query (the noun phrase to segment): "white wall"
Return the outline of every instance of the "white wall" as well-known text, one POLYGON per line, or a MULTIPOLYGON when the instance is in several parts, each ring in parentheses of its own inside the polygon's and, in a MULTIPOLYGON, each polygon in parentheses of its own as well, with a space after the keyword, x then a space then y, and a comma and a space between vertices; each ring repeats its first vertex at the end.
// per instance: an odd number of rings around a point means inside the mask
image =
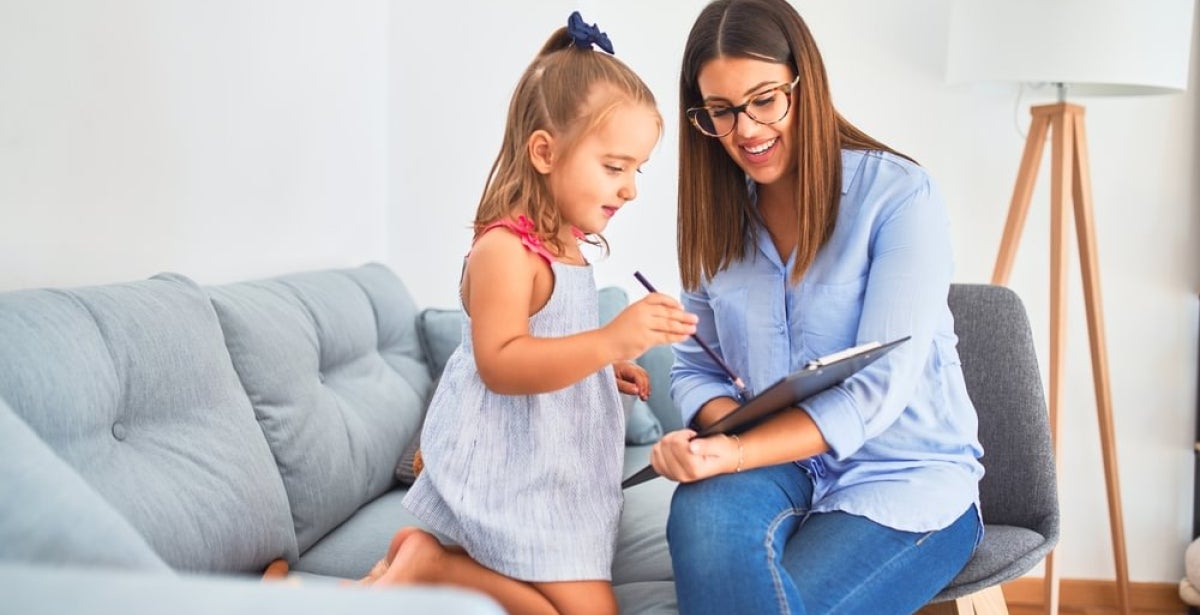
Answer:
MULTIPOLYGON (((510 16, 481 0, 448 6, 427 4, 393 16, 392 67, 395 109, 406 109, 423 95, 474 78, 477 87, 456 106, 446 96, 434 100, 458 110, 414 118, 402 111, 393 123, 392 150, 398 161, 389 197, 396 216, 389 225, 389 261, 427 305, 455 306, 458 274, 478 196, 499 142, 509 95, 517 77, 546 36, 575 7, 610 33, 618 56, 635 68, 656 92, 668 129, 640 182, 640 197, 608 227, 613 256, 596 264, 598 283, 623 285, 633 297, 643 293, 630 274, 640 268, 666 292, 678 292, 674 245, 678 67, 687 31, 704 0, 642 1, 637 0, 543 1, 510 16), (472 22, 490 24, 457 38, 433 24, 452 23, 466 13, 472 22)), ((1200 178, 1198 174, 1197 59, 1192 60, 1192 88, 1186 94, 1162 97, 1085 100, 1099 250, 1130 571, 1134 581, 1176 582, 1182 576, 1182 551, 1190 538, 1200 250, 1192 239, 1200 230, 1200 178)), ((1051 100, 1046 93, 1003 86, 949 87, 943 81, 950 0, 847 0, 836 2, 796 1, 822 48, 840 110, 860 127, 921 161, 938 180, 951 206, 959 282, 989 281, 1029 121, 1027 105, 1051 100)), ((1072 259, 1069 343, 1062 434, 1061 493, 1064 527, 1059 555, 1063 577, 1108 579, 1114 576, 1077 261, 1072 259)), ((1042 170, 1011 281, 1027 303, 1045 366, 1048 329, 1048 169, 1042 170)))
MULTIPOLYGON (((641 197, 609 225, 613 256, 597 263, 597 280, 641 295, 630 274, 640 268, 666 292, 678 292, 674 247, 677 70, 684 39, 704 0, 528 0, 520 4, 467 0, 454 3, 306 0, 156 1, 0 0, 0 289, 115 282, 173 269, 208 284, 379 259, 393 266, 423 305, 451 307, 474 208, 500 139, 507 102, 516 78, 549 33, 575 7, 611 33, 618 55, 646 77, 667 117, 666 133, 641 179, 641 197)), ((1131 575, 1137 581, 1175 582, 1182 574, 1182 551, 1190 536, 1200 270, 1200 212, 1196 56, 1190 92, 1169 97, 1086 100, 1089 140, 1131 575)), ((949 0, 845 0, 837 3, 797 0, 825 53, 839 107, 853 122, 924 163, 939 181, 952 209, 959 281, 985 282, 990 275, 1023 142, 1016 125, 1028 126, 1027 105, 1047 97, 1006 87, 946 87, 942 81, 949 0)), ((1074 578, 1112 578, 1112 568, 1081 300, 1074 268, 1062 467, 1062 575, 1074 578)), ((1043 170, 1011 283, 1027 302, 1044 357, 1047 328, 1047 193, 1043 170)))
POLYGON ((342 3, 319 0, 222 0, 201 2, 38 0, 0 0, 0 288, 101 283, 140 278, 165 270, 180 271, 205 284, 311 268, 347 265, 384 258, 387 175, 387 1, 342 3))

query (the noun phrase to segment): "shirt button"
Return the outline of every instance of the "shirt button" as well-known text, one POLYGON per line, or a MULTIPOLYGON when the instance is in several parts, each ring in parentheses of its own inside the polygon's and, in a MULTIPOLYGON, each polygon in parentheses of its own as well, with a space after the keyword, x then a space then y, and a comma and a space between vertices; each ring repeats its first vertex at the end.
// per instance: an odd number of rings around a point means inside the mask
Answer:
POLYGON ((118 421, 113 424, 111 431, 114 438, 119 441, 123 441, 126 437, 126 428, 123 423, 118 421))

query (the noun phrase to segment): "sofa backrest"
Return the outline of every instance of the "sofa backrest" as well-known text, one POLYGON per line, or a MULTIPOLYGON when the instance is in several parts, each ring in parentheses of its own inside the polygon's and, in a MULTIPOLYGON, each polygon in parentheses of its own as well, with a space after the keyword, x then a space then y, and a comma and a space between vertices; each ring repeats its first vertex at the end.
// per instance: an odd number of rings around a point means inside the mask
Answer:
MULTIPOLYGON (((297 553, 285 489, 248 399, 231 364, 213 307, 204 291, 184 276, 165 274, 144 281, 85 288, 0 292, 0 394, 23 421, 140 533, 164 561, 176 569, 219 572, 261 569, 272 559, 297 553)), ((6 514, 19 514, 21 503, 5 502, 6 514)))
POLYGON ((299 549, 304 551, 366 503, 393 486, 395 466, 409 440, 417 436, 432 383, 416 333, 417 308, 402 282, 385 266, 374 264, 358 268, 304 273, 208 288, 232 362, 273 454, 287 494, 299 549))

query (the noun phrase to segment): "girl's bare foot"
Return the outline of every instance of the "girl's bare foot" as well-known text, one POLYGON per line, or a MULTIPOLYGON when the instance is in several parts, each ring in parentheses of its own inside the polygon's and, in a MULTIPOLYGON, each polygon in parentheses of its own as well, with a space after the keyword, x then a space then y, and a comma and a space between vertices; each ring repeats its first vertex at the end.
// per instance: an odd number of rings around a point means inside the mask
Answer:
POLYGON ((419 531, 418 527, 409 526, 403 528, 396 532, 391 540, 388 551, 384 558, 377 562, 368 573, 366 576, 356 581, 347 580, 342 582, 341 585, 345 585, 368 586, 374 584, 384 573, 395 557, 396 554, 405 540, 415 532, 419 531))
POLYGON ((384 560, 385 566, 390 564, 394 559, 401 546, 406 539, 414 533, 420 531, 420 528, 413 526, 406 526, 397 531, 390 542, 388 551, 384 560))
POLYGON ((445 547, 432 535, 413 527, 413 531, 406 535, 399 543, 398 548, 386 570, 374 581, 374 585, 404 585, 435 581, 442 562, 448 553, 445 547))

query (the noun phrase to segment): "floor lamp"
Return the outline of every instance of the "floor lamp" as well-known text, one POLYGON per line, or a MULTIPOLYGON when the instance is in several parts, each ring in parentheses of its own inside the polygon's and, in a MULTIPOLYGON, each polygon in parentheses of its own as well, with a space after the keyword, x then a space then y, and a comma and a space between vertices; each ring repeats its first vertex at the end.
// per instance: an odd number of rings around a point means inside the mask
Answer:
MULTIPOLYGON (((1183 91, 1187 82, 1194 0, 1161 0, 1150 3, 1139 0, 956 0, 951 7, 948 82, 1003 81, 1054 85, 1059 102, 1031 107, 1032 116, 991 283, 1007 284, 1029 208, 1048 135, 1050 140, 1050 324, 1048 385, 1049 417, 1055 454, 1058 459, 1066 337, 1067 261, 1072 213, 1079 253, 1116 578, 1118 608, 1126 615, 1131 613, 1130 595, 1102 303, 1083 106, 1067 102, 1067 97, 1156 94, 1183 91)), ((1056 614, 1059 606, 1059 573, 1053 552, 1045 561, 1044 592, 1045 613, 1056 614)))

